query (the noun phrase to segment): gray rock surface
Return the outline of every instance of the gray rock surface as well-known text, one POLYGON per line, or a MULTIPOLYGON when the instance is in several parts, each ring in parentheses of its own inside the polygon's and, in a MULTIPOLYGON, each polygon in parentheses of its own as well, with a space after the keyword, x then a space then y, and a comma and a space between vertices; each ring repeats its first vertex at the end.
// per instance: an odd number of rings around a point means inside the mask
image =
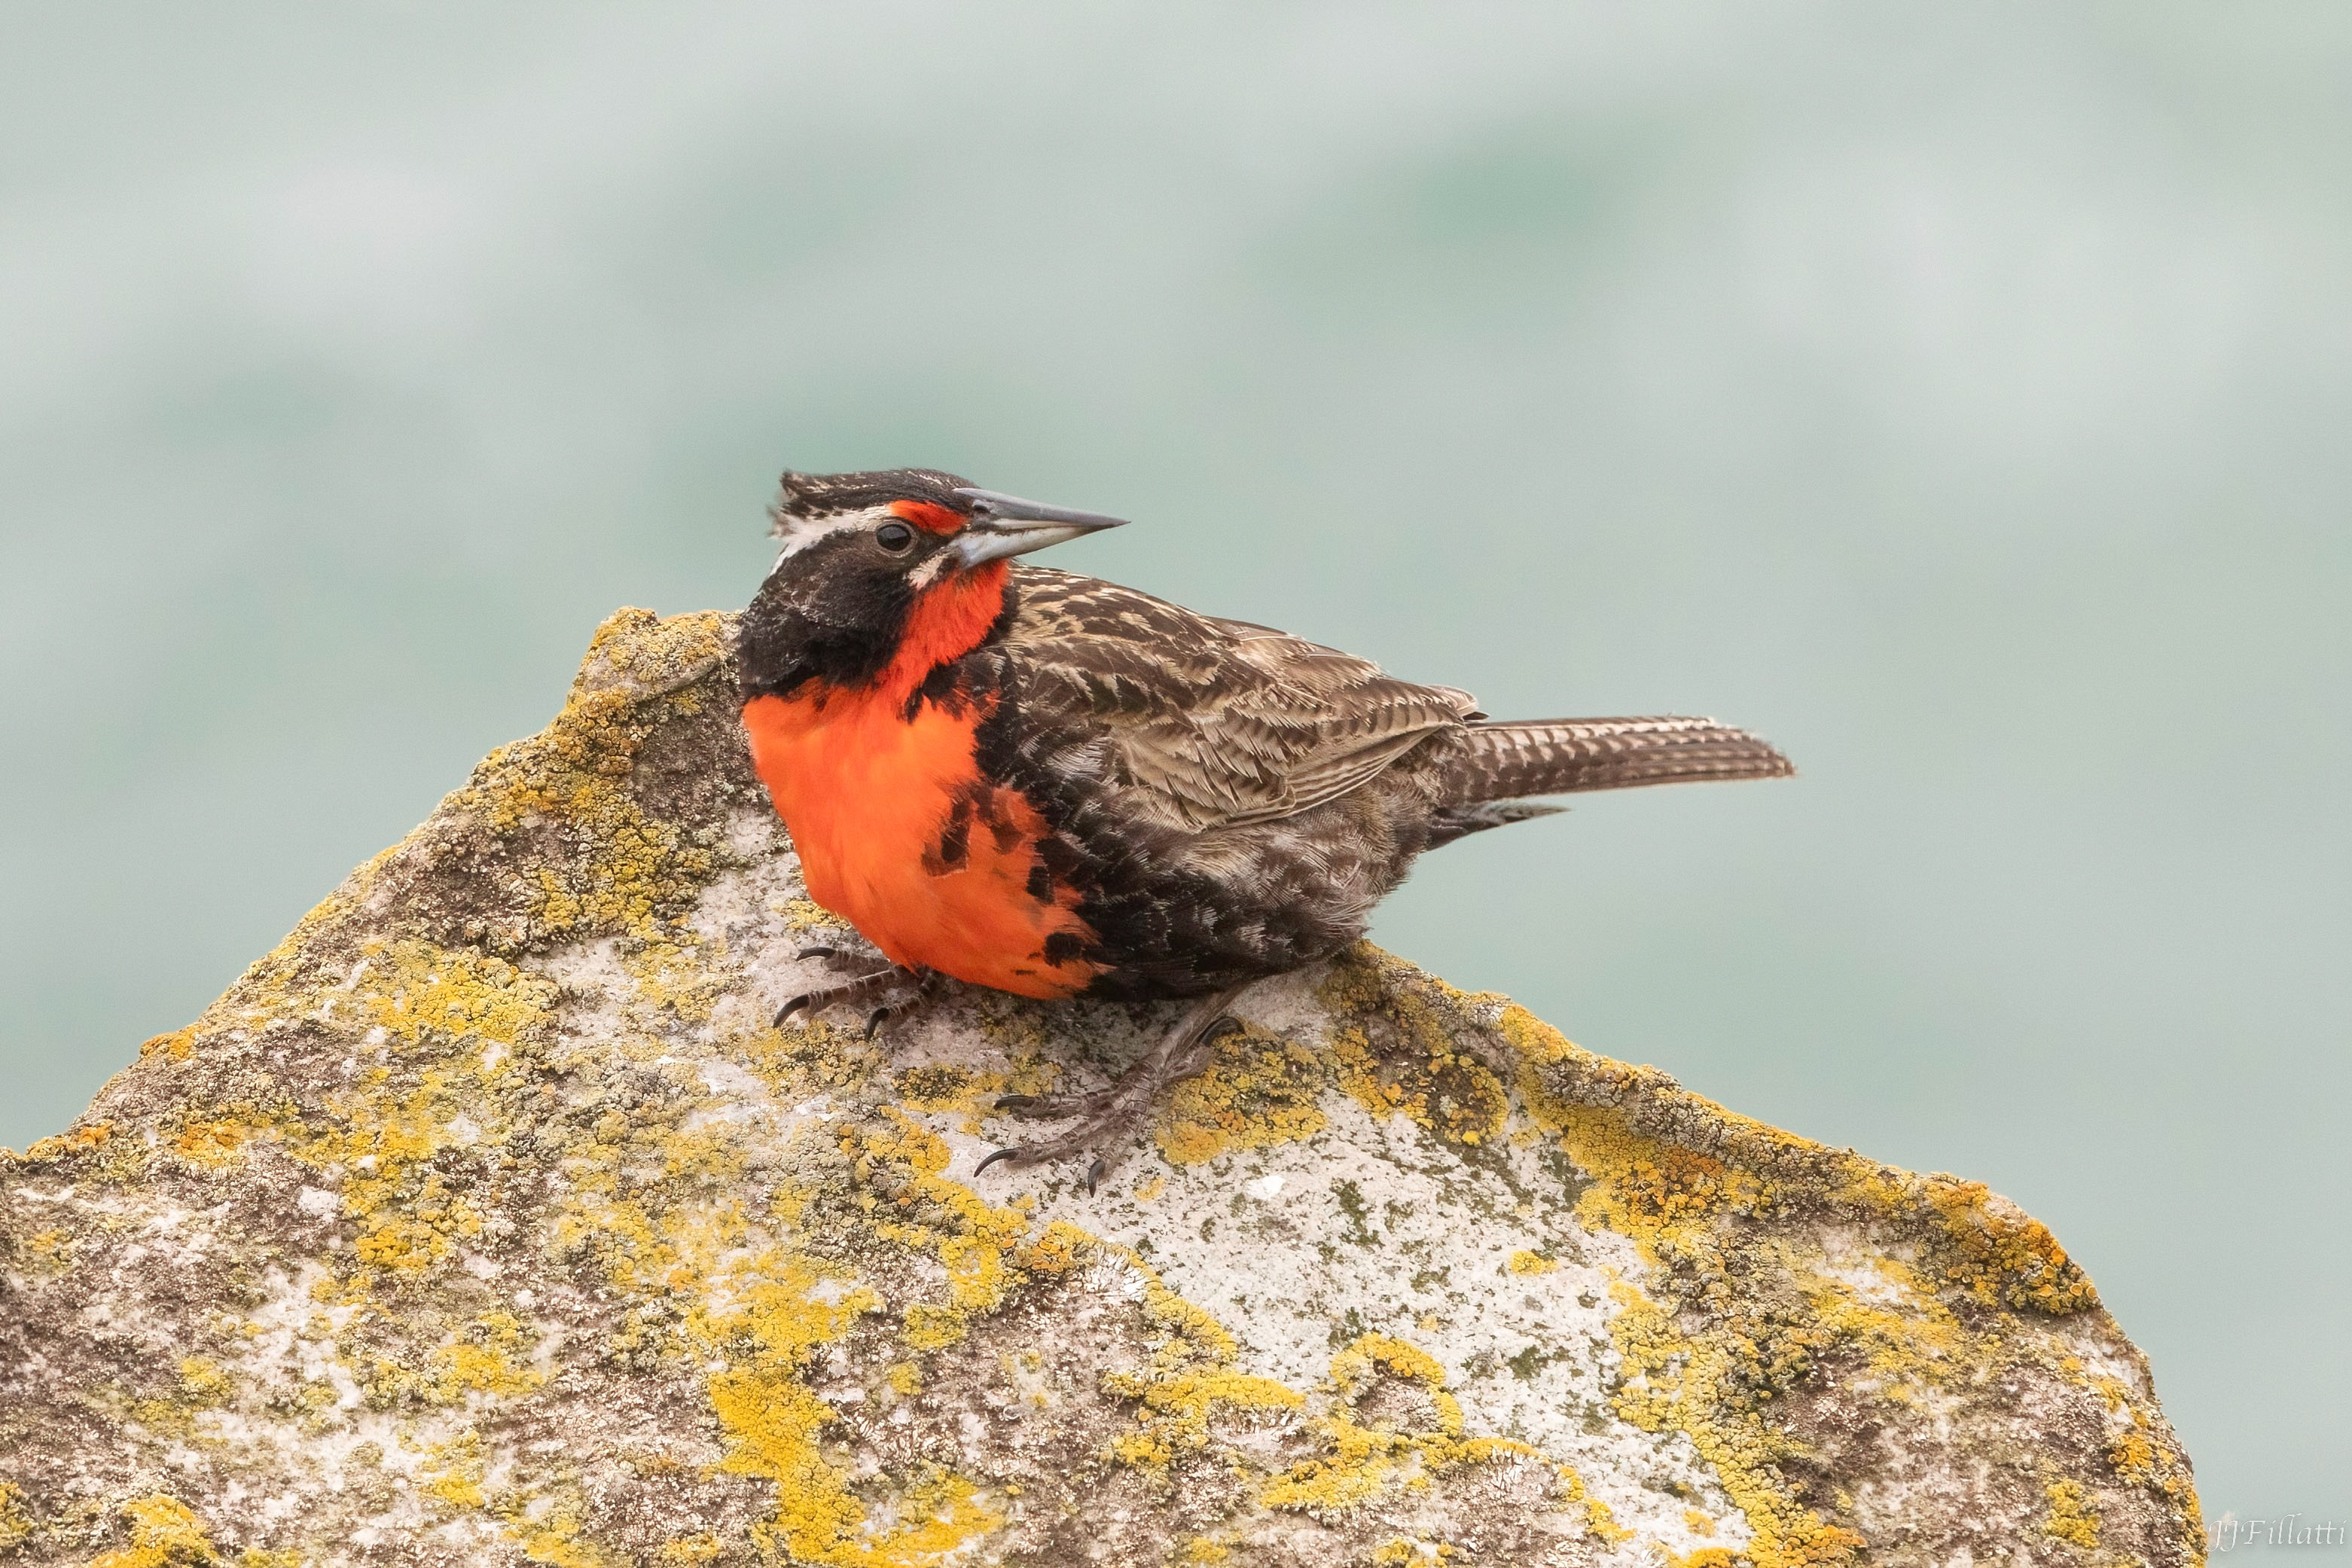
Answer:
POLYGON ((542 734, 497 752, 405 841, 359 869, 190 1027, 151 1042, 68 1132, 0 1161, 0 1563, 2201 1563, 2190 1474, 2136 1352, 2046 1230, 1979 1184, 1900 1171, 1776 1131, 1579 1047, 1502 997, 1464 994, 1370 948, 1254 994, 1211 1073, 1177 1092, 1147 1147, 1092 1198, 1062 1169, 972 1178, 976 1159, 1017 1131, 990 1118, 994 1094, 1100 1079, 1143 1047, 1156 1013, 967 993, 870 1043, 845 1019, 773 1029, 777 1004, 828 976, 795 950, 835 926, 808 900, 733 722, 727 617, 622 612, 601 628, 564 710, 542 734))

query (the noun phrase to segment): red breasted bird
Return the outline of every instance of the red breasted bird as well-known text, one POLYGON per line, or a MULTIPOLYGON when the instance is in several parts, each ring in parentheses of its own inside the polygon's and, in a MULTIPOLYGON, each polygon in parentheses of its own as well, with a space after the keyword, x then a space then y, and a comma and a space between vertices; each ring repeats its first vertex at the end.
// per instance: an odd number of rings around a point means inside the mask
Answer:
POLYGON ((1262 626, 1202 616, 1123 586, 1013 560, 1122 521, 1019 500, 930 469, 786 476, 773 516, 783 551, 740 623, 738 668, 751 756, 798 850, 810 898, 856 926, 896 967, 790 1002, 782 1013, 918 998, 943 975, 1035 998, 1193 999, 1177 1026, 1117 1083, 1091 1094, 1006 1098, 1000 1109, 1076 1122, 1050 1141, 992 1155, 1021 1164, 1077 1152, 1114 1156, 1167 1087, 1204 1068, 1232 1002, 1248 984, 1328 958, 1354 941, 1418 855, 1475 832, 1559 810, 1526 797, 1674 782, 1780 777, 1791 764, 1764 741, 1704 719, 1666 717, 1491 721, 1464 691, 1398 680, 1365 661, 1262 626))

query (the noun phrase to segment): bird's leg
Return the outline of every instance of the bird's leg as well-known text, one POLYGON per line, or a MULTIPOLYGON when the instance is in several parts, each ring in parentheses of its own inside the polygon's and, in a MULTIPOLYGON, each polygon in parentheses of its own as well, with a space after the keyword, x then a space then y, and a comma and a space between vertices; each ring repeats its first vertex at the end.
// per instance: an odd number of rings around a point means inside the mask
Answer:
MULTIPOLYGON (((799 1012, 812 1018, 824 1010, 838 1006, 871 1007, 864 1031, 868 1038, 890 1017, 909 1016, 936 999, 941 977, 934 970, 893 966, 845 983, 806 993, 786 1001, 773 1020, 778 1028, 799 1012)), ((830 956, 830 950, 803 950, 802 956, 830 956)))
POLYGON ((1002 1161, 1015 1170, 1078 1152, 1094 1153, 1085 1176, 1088 1193, 1131 1143, 1169 1089, 1204 1071, 1213 1060, 1216 1041, 1241 1026, 1227 1012, 1245 987, 1235 986, 1194 1003, 1160 1041, 1107 1088, 1085 1093, 1046 1096, 1011 1095, 999 1098, 994 1108, 1031 1120, 1078 1119, 1071 1129, 1045 1142, 1001 1149, 982 1161, 974 1174, 1002 1161))

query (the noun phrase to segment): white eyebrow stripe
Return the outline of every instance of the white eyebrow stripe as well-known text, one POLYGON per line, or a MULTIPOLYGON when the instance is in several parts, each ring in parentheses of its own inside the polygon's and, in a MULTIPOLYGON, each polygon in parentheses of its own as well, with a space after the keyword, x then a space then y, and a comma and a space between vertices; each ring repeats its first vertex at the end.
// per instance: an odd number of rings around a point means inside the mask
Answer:
POLYGON ((792 517, 781 520, 781 533, 784 542, 778 563, 841 533, 872 528, 896 518, 886 504, 811 520, 792 517))

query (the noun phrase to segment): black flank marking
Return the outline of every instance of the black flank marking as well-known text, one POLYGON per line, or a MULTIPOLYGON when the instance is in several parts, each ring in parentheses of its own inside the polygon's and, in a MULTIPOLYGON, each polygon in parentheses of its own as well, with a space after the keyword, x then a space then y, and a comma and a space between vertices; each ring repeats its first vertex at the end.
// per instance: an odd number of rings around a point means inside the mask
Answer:
POLYGON ((924 857, 924 868, 929 874, 938 876, 963 868, 967 862, 971 810, 971 799, 967 795, 956 800, 935 850, 928 851, 924 857))
POLYGON ((1050 934, 1044 942, 1043 954, 1047 963, 1058 966, 1080 958, 1085 945, 1083 940, 1073 931, 1060 931, 1050 934))
POLYGON ((1026 882, 1026 890, 1032 899, 1041 903, 1049 903, 1053 901, 1053 879, 1046 867, 1041 863, 1033 867, 1026 882))

